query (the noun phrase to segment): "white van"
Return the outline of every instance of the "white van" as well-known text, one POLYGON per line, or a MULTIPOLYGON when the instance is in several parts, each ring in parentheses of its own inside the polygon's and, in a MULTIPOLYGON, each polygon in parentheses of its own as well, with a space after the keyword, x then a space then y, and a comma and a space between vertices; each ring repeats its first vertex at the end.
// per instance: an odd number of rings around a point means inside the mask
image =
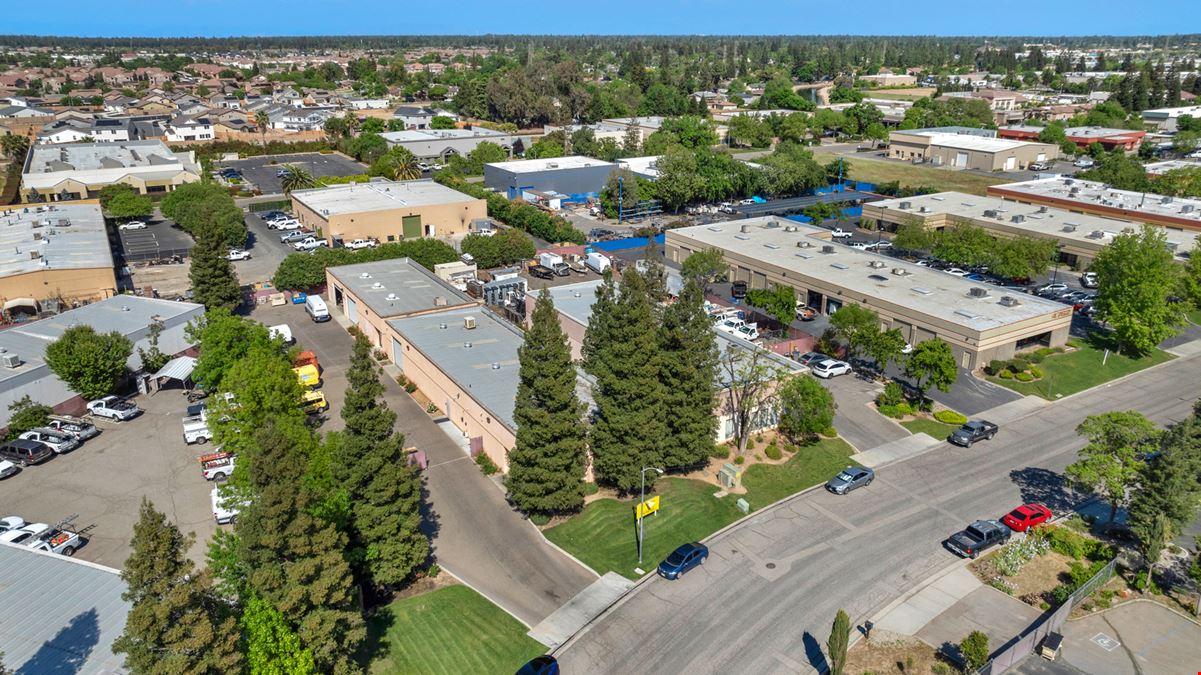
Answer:
POLYGON ((590 252, 585 259, 585 265, 598 274, 602 274, 611 267, 611 260, 603 254, 598 252, 590 252))
POLYGON ((305 304, 306 311, 310 316, 314 322, 325 322, 331 319, 326 303, 320 296, 314 295, 308 295, 305 304))
POLYGON ((295 339, 292 334, 290 327, 286 324, 282 324, 269 327, 269 336, 273 339, 277 337, 281 338, 285 344, 290 345, 295 344, 295 339))

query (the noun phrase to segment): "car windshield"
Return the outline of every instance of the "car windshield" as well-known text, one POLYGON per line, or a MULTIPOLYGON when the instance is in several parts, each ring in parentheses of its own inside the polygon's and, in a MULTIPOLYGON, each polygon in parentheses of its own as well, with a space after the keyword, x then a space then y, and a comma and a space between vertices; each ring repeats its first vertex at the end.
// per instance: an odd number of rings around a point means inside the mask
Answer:
POLYGON ((682 564, 684 560, 685 555, 678 550, 668 556, 665 562, 669 565, 674 566, 682 564))
POLYGON ((850 481, 854 479, 850 473, 844 471, 836 476, 837 480, 850 481))
POLYGON ((1015 509, 1014 511, 1010 512, 1009 516, 1016 520, 1025 520, 1027 516, 1021 509, 1015 509))

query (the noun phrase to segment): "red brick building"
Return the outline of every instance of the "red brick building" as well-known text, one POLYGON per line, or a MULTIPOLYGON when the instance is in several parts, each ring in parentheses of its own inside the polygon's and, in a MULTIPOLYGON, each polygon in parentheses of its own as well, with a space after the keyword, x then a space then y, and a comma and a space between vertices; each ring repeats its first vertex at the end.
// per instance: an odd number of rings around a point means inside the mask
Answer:
MULTIPOLYGON (((1074 127, 1065 129, 1067 139, 1077 145, 1080 149, 1085 150, 1094 142, 1100 143, 1107 152, 1119 147, 1126 153, 1136 152, 1146 133, 1146 131, 1096 127, 1074 127)), ((1036 140, 1043 129, 1042 127, 1020 125, 998 128, 997 137, 1018 140, 1036 140)))

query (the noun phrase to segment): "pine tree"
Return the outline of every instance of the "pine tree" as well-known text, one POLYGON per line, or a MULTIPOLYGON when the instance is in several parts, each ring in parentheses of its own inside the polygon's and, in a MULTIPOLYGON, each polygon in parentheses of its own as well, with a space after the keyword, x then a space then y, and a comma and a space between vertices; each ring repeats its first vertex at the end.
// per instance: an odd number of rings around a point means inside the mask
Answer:
POLYGON ((273 606, 296 633, 304 647, 311 650, 318 671, 337 674, 361 671, 353 659, 366 635, 364 623, 356 608, 352 570, 344 555, 348 539, 332 525, 309 515, 315 501, 304 486, 307 457, 293 446, 303 447, 308 429, 294 421, 269 419, 253 436, 256 447, 247 475, 253 497, 240 513, 236 528, 241 563, 246 569, 249 588, 273 606))
MULTIPOLYGON (((596 381, 593 390, 597 410, 591 436, 594 469, 599 481, 610 484, 625 493, 638 488, 641 467, 659 466, 662 460, 662 439, 666 432, 664 424, 663 385, 659 378, 660 358, 657 348, 657 326, 643 275, 628 268, 623 276, 615 301, 603 321, 605 334, 590 341, 590 361, 596 381)), ((598 309, 594 304, 590 332, 598 309)))
POLYGON ((666 301, 668 297, 667 277, 666 270, 659 252, 658 245, 653 237, 648 237, 648 241, 644 251, 645 270, 643 274, 646 282, 647 292, 653 304, 653 308, 657 316, 660 310, 660 304, 666 301))
POLYGON ((1161 454, 1144 463, 1140 470, 1139 487, 1133 491, 1128 518, 1131 529, 1142 540, 1147 541, 1158 526, 1157 519, 1161 516, 1166 517, 1169 531, 1179 532, 1195 519, 1201 494, 1201 424, 1195 416, 1173 426, 1164 437, 1161 454))
POLYGON ((237 647, 238 633, 235 621, 211 595, 210 577, 207 570, 196 573, 194 563, 185 556, 193 537, 184 535, 143 497, 138 522, 134 525, 133 550, 120 575, 128 587, 122 598, 132 604, 122 635, 112 644, 113 653, 125 655, 125 667, 136 675, 154 673, 186 674, 216 672, 238 672, 242 659, 237 647))
POLYGON ((207 222, 200 225, 193 233, 196 240, 191 253, 191 261, 189 276, 193 288, 194 300, 209 309, 221 308, 232 310, 241 303, 241 292, 237 278, 230 262, 226 257, 226 244, 223 232, 215 222, 207 222))
POLYGON ((601 355, 611 342, 611 326, 616 300, 616 281, 611 266, 605 273, 601 284, 597 287, 588 326, 583 340, 581 365, 586 372, 598 378, 604 365, 601 355))
POLYGON ((430 547, 428 537, 421 530, 421 482, 416 470, 407 460, 404 453, 404 436, 393 431, 396 415, 381 398, 384 392, 379 370, 372 356, 372 343, 361 333, 355 338, 350 367, 347 374, 348 384, 342 415, 346 424, 339 461, 334 466, 336 476, 347 493, 351 507, 350 556, 360 583, 381 587, 400 584, 428 559, 430 547))
POLYGON ((585 430, 582 420, 584 409, 575 392, 576 371, 571 359, 571 352, 549 292, 544 288, 532 312, 532 324, 519 351, 520 372, 514 412, 517 428, 515 445, 509 452, 508 494, 513 503, 524 512, 551 514, 578 510, 583 505, 586 458, 585 430))
POLYGON ((827 642, 827 648, 830 660, 830 675, 842 675, 846 667, 848 646, 851 629, 849 617, 845 611, 840 609, 837 614, 832 626, 831 634, 827 642))
POLYGON ((717 403, 717 384, 718 352, 710 318, 705 311, 703 293, 697 281, 689 278, 676 303, 665 308, 658 338, 661 358, 660 377, 663 387, 665 408, 671 413, 664 420, 667 429, 663 439, 663 464, 669 469, 695 466, 707 460, 714 448, 718 419, 714 413, 717 403))

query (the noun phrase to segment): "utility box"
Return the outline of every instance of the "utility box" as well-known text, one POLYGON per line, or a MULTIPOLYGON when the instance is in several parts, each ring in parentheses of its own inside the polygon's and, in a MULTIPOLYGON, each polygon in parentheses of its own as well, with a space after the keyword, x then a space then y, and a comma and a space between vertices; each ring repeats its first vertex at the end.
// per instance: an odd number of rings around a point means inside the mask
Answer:
POLYGON ((730 463, 725 463, 719 472, 719 483, 725 488, 736 488, 740 486, 743 467, 730 463))
POLYGON ((750 508, 748 502, 743 498, 739 498, 736 502, 736 506, 743 514, 749 513, 750 508))

